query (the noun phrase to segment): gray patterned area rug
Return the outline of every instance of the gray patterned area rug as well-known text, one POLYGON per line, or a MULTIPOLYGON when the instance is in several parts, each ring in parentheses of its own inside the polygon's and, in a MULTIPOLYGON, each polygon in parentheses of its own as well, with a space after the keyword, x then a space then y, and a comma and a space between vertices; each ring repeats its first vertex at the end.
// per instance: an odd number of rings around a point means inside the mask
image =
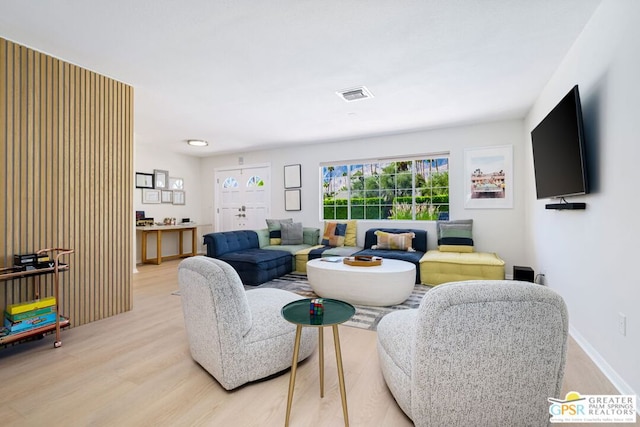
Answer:
MULTIPOLYGON (((394 311, 412 308, 417 308, 426 292, 432 288, 419 284, 417 284, 409 298, 401 304, 392 306, 378 307, 358 305, 354 305, 356 309, 356 313, 350 321, 343 323, 347 326, 376 331, 378 322, 387 314, 394 311)), ((275 288, 282 289, 293 292, 307 298, 313 298, 317 297, 308 283, 307 276, 301 273, 291 273, 284 276, 262 284, 258 286, 245 286, 246 290, 261 288, 275 288)))

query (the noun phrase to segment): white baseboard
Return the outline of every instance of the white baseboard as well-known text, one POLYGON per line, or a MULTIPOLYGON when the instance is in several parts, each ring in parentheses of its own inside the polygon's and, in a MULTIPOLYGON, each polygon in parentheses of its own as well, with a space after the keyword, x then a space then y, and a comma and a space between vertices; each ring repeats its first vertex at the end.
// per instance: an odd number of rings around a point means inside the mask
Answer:
POLYGON ((618 391, 622 395, 636 395, 636 413, 640 416, 640 400, 635 392, 624 380, 606 361, 588 342, 571 324, 569 327, 569 334, 607 378, 618 391))

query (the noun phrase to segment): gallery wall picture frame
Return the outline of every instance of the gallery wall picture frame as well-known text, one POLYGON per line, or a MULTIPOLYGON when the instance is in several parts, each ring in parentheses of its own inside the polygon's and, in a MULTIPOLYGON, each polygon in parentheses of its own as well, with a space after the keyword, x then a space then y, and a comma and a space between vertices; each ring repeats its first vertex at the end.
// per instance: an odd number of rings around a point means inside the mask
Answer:
POLYGON ((162 170, 154 169, 154 188, 157 189, 168 189, 168 188, 169 182, 168 184, 169 175, 168 171, 164 170, 162 170))
POLYGON ((175 190, 171 192, 173 193, 172 197, 172 203, 175 205, 185 205, 185 192, 181 190, 175 190))
POLYGON ((513 146, 509 145, 477 148, 464 149, 465 166, 464 170, 465 196, 465 209, 504 209, 513 208, 513 146))
POLYGON ((284 165, 284 185, 285 189, 294 188, 301 188, 301 164, 294 164, 292 165, 284 165))
POLYGON ((161 190, 155 189, 143 189, 142 192, 142 203, 147 204, 157 204, 161 203, 161 190))
POLYGON ((183 190, 184 188, 184 182, 183 178, 175 177, 169 177, 168 186, 169 190, 183 190))
POLYGON ((301 211, 301 189, 296 189, 294 190, 285 190, 285 211, 301 211))
POLYGON ((149 173, 144 173, 136 172, 135 176, 135 180, 136 188, 144 188, 153 189, 154 187, 154 175, 149 173))
POLYGON ((173 201, 173 192, 169 190, 161 190, 161 202, 164 203, 172 203, 173 201))

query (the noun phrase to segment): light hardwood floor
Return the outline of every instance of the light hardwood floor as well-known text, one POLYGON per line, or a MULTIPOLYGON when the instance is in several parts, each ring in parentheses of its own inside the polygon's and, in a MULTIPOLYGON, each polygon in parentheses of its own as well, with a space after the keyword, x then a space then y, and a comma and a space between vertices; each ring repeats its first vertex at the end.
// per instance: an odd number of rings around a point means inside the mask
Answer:
MULTIPOLYGON (((179 297, 170 294, 177 289, 177 260, 157 266, 139 266, 139 273, 134 275, 133 311, 62 332, 62 348, 53 349, 53 336, 5 349, 0 351, 0 426, 280 426, 284 424, 289 375, 285 374, 269 380, 248 385, 231 392, 224 391, 213 378, 189 357, 179 297)), ((375 332, 340 326, 340 332, 351 426, 412 426, 411 422, 396 405, 383 380, 378 363, 375 332)), ((343 422, 331 333, 329 328, 325 333, 325 398, 319 398, 317 353, 299 366, 291 418, 291 426, 343 426, 343 422)), ((575 343, 570 340, 563 394, 571 389, 586 394, 619 394, 575 343)))

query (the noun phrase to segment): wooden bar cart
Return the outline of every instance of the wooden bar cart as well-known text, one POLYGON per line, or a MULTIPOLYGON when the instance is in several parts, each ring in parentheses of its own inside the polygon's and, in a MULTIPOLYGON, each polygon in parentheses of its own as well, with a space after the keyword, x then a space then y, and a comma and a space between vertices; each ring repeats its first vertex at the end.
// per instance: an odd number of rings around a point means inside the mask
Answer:
POLYGON ((47 268, 39 268, 27 270, 21 270, 15 267, 0 268, 0 281, 4 281, 25 278, 32 278, 34 281, 34 295, 36 299, 40 296, 40 287, 36 280, 38 276, 49 274, 53 274, 54 282, 53 288, 55 300, 56 321, 53 323, 0 337, 0 345, 2 345, 32 337, 43 336, 47 333, 55 330, 56 336, 54 346, 56 349, 62 345, 60 334, 61 329, 70 325, 70 319, 59 314, 59 273, 69 270, 69 264, 64 264, 59 261, 62 256, 74 253, 74 249, 52 248, 38 250, 36 254, 40 255, 45 254, 49 254, 54 266, 47 268))

